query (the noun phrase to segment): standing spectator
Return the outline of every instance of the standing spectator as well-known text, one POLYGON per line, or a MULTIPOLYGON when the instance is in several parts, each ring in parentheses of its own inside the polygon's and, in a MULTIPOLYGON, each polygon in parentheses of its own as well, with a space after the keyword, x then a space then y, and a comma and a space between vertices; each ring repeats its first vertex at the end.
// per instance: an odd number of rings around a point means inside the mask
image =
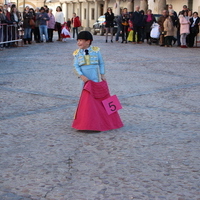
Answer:
POLYGON ((78 16, 76 16, 76 13, 73 13, 73 18, 71 19, 71 23, 73 27, 73 38, 75 38, 75 31, 77 36, 78 38, 78 27, 82 26, 81 25, 81 24, 80 20, 78 16))
POLYGON ((160 37, 160 46, 164 46, 165 45, 164 38, 164 25, 163 25, 165 20, 168 16, 169 15, 167 10, 163 10, 162 17, 161 15, 158 19, 158 23, 160 27, 160 34, 161 32, 160 37))
POLYGON ((122 31, 122 27, 121 18, 122 17, 118 16, 116 18, 117 27, 117 31, 115 39, 116 42, 118 42, 120 34, 122 31))
POLYGON ((179 16, 180 26, 180 33, 181 37, 180 38, 181 44, 181 48, 187 48, 186 42, 186 38, 187 36, 190 32, 189 27, 190 29, 190 22, 188 16, 188 11, 182 11, 179 16))
POLYGON ((54 10, 50 9, 49 8, 49 13, 48 14, 49 18, 48 25, 48 32, 49 42, 53 42, 53 33, 55 26, 55 18, 52 12, 54 10))
POLYGON ((33 8, 30 8, 29 10, 32 14, 32 19, 31 17, 29 24, 30 22, 31 28, 31 42, 32 40, 32 36, 34 33, 35 25, 36 17, 35 12, 33 8))
POLYGON ((105 18, 106 22, 105 20, 106 25, 105 23, 106 31, 106 44, 108 39, 108 33, 110 28, 111 40, 112 44, 113 42, 113 35, 114 21, 114 13, 113 13, 111 8, 108 8, 106 13, 105 14, 105 18))
POLYGON ((61 36, 61 30, 62 26, 64 23, 64 15, 62 11, 62 9, 59 5, 56 9, 55 20, 56 21, 55 28, 57 32, 58 30, 58 40, 56 41, 62 41, 61 36))
POLYGON ((183 9, 179 12, 178 18, 177 29, 177 40, 178 46, 181 46, 180 37, 180 28, 179 15, 180 15, 182 11, 187 11, 188 13, 188 7, 185 5, 183 5, 183 9))
POLYGON ((122 42, 121 42, 122 44, 125 40, 125 43, 127 43, 128 33, 128 28, 129 24, 128 22, 130 18, 127 8, 124 8, 122 13, 120 19, 122 26, 122 42))
MULTIPOLYGON (((18 37, 17 32, 18 34, 18 25, 21 20, 21 18, 20 14, 17 10, 16 6, 12 6, 11 9, 11 15, 10 13, 11 20, 14 26, 12 28, 12 40, 16 40, 18 37)), ((13 45, 14 47, 17 46, 14 41, 13 45)))
POLYGON ((151 27, 154 22, 156 22, 156 20, 153 14, 152 15, 152 10, 148 9, 150 10, 147 10, 147 15, 145 15, 144 20, 144 26, 145 34, 147 42, 147 43, 151 44, 150 34, 151 30, 151 27))
POLYGON ((47 25, 47 21, 49 21, 49 17, 47 13, 45 11, 44 7, 41 7, 40 12, 39 16, 38 14, 37 17, 38 21, 39 19, 39 25, 40 35, 40 39, 42 43, 43 41, 43 33, 45 36, 46 42, 48 42, 48 38, 47 25))
POLYGON ((38 15, 40 14, 39 9, 40 8, 36 8, 35 10, 35 14, 36 18, 35 23, 34 35, 34 39, 36 43, 40 43, 40 37, 39 24, 38 15))
POLYGON ((30 18, 31 20, 33 16, 32 14, 29 10, 29 6, 26 6, 26 7, 23 13, 23 24, 24 32, 24 36, 23 41, 24 39, 24 43, 25 45, 27 40, 30 45, 31 43, 31 31, 30 18))
MULTIPOLYGON (((172 41, 174 34, 174 27, 173 22, 171 16, 169 15, 164 22, 163 26, 164 28, 165 45, 165 47, 172 47, 172 41)), ((170 11, 170 15, 172 13, 172 11, 170 11)))
POLYGON ((141 44, 142 42, 141 31, 143 20, 143 16, 141 12, 140 11, 139 12, 140 8, 139 6, 136 6, 136 9, 132 16, 132 21, 134 29, 133 36, 133 43, 136 43, 135 38, 136 33, 137 35, 138 40, 137 42, 141 44))
POLYGON ((190 27, 189 42, 189 47, 193 47, 194 45, 194 40, 197 35, 199 32, 200 18, 199 19, 198 14, 199 13, 195 12, 194 11, 193 16, 194 17, 190 18, 190 27))
POLYGON ((142 10, 140 11, 141 15, 141 42, 143 43, 145 38, 145 34, 144 23, 144 17, 145 15, 144 10, 142 10))

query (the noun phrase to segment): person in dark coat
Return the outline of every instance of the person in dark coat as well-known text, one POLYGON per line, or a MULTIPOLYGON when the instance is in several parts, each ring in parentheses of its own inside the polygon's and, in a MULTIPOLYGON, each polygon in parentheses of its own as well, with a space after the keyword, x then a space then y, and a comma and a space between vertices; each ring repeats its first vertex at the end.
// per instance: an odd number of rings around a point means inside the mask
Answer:
POLYGON ((121 42, 122 44, 125 40, 125 43, 127 43, 128 32, 128 28, 129 24, 128 22, 130 18, 130 16, 128 12, 127 8, 124 8, 119 20, 121 21, 122 27, 122 42, 121 42))
POLYGON ((114 13, 113 13, 111 8, 108 8, 106 13, 105 14, 105 18, 106 22, 105 20, 106 25, 105 23, 106 31, 106 44, 108 39, 108 33, 110 28, 111 40, 112 43, 113 41, 113 34, 114 20, 114 13))
POLYGON ((147 15, 144 16, 144 27, 146 39, 148 44, 152 44, 151 43, 150 37, 151 27, 154 22, 156 22, 156 20, 153 14, 152 15, 152 10, 148 9, 150 10, 147 10, 147 15))
POLYGON ((131 22, 132 20, 133 26, 133 31, 134 29, 133 36, 133 43, 136 43, 135 38, 136 32, 137 34, 138 41, 137 42, 141 44, 142 42, 142 35, 141 30, 143 22, 143 16, 145 15, 141 15, 143 14, 139 11, 140 9, 139 5, 138 7, 137 5, 136 8, 135 12, 133 12, 131 22))
POLYGON ((195 12, 194 11, 193 16, 194 17, 190 18, 190 27, 189 42, 189 47, 193 47, 194 45, 194 41, 196 36, 199 32, 200 18, 199 19, 198 14, 199 13, 195 12))
POLYGON ((28 6, 27 5, 23 13, 23 24, 24 32, 24 36, 23 41, 24 39, 24 43, 25 45, 27 40, 30 45, 31 43, 31 30, 30 19, 34 18, 33 17, 33 15, 30 11, 28 6))
POLYGON ((122 27, 121 18, 118 14, 118 16, 116 16, 117 29, 116 38, 115 36, 115 41, 118 42, 120 34, 122 31, 122 27))

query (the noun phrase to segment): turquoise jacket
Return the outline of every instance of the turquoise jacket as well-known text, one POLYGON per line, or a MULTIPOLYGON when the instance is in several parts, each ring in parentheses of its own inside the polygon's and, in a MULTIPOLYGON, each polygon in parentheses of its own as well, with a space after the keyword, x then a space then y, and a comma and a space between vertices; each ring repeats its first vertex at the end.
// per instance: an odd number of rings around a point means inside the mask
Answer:
POLYGON ((78 49, 73 53, 74 57, 74 63, 75 71, 78 76, 84 75, 85 76, 90 80, 92 80, 96 82, 98 82, 100 81, 99 74, 105 74, 105 70, 104 63, 102 56, 100 52, 100 48, 99 47, 95 47, 91 46, 88 48, 89 52, 89 66, 87 63, 84 49, 78 49))

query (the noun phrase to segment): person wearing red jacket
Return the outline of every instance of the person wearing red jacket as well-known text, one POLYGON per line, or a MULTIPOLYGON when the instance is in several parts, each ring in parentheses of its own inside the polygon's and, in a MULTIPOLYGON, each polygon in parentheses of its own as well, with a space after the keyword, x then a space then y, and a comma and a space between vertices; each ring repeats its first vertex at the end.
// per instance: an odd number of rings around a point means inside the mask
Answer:
POLYGON ((76 16, 76 13, 73 13, 73 19, 72 17, 71 22, 73 29, 73 38, 75 38, 75 31, 76 33, 77 39, 78 37, 78 27, 82 26, 81 25, 81 24, 80 20, 78 16, 76 16))

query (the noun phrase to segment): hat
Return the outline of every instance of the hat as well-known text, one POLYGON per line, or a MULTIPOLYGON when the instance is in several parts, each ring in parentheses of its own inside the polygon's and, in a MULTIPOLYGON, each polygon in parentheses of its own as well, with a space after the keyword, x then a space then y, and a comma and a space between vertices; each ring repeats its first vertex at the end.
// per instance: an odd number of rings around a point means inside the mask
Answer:
POLYGON ((90 40, 93 41, 93 37, 91 33, 88 31, 81 31, 78 35, 77 40, 80 39, 90 40))

